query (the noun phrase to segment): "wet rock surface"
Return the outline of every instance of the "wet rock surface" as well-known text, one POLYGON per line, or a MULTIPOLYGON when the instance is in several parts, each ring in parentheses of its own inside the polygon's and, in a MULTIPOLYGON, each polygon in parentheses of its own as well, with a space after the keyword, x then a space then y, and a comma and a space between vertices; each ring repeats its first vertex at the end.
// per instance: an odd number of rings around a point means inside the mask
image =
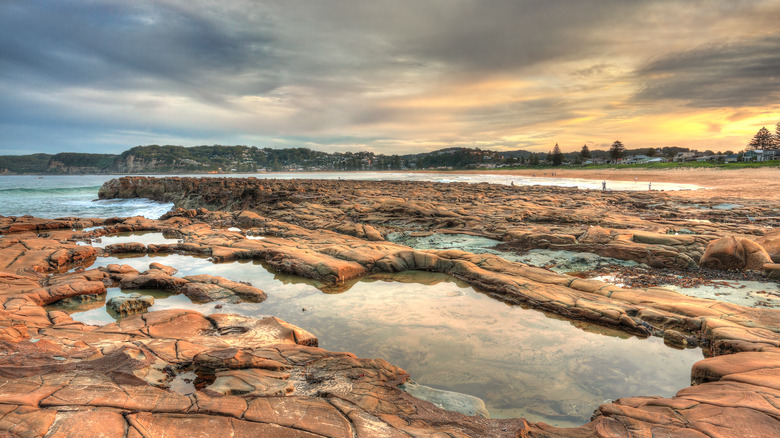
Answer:
POLYGON ((769 200, 731 209, 713 208, 726 203, 736 203, 733 199, 689 194, 683 197, 663 192, 606 192, 547 186, 529 186, 517 187, 483 184, 380 181, 278 180, 246 178, 126 177, 107 182, 98 193, 102 199, 150 196, 157 200, 175 203, 178 208, 189 209, 187 215, 196 215, 198 208, 230 211, 249 210, 238 220, 241 227, 252 227, 255 214, 312 229, 327 229, 362 238, 368 225, 384 236, 391 231, 449 231, 470 232, 523 247, 567 249, 573 247, 589 252, 613 253, 630 257, 640 257, 639 248, 645 248, 657 254, 641 256, 658 265, 672 266, 687 262, 683 255, 698 263, 709 241, 726 236, 764 236, 768 227, 778 226, 778 206, 769 200), (602 227, 586 236, 586 232, 593 226, 602 227))
POLYGON ((126 316, 137 313, 143 313, 154 304, 154 298, 150 296, 144 296, 138 293, 133 293, 123 296, 113 297, 106 302, 106 307, 110 309, 115 313, 122 316, 126 316))
POLYGON ((400 388, 416 397, 430 402, 444 409, 462 413, 469 416, 473 416, 477 415, 486 418, 490 417, 484 402, 479 398, 468 395, 450 391, 445 391, 422 385, 410 381, 398 386, 400 388))
MULTIPOLYGON (((220 277, 209 275, 202 275, 183 277, 175 277, 176 269, 157 263, 151 263, 149 270, 140 273, 135 269, 127 265, 109 265, 99 270, 107 273, 107 285, 117 284, 121 289, 161 289, 176 293, 182 293, 194 301, 202 303, 216 301, 222 301, 232 303, 243 302, 261 302, 267 298, 265 292, 248 284, 236 282, 220 277)), ((138 247, 141 253, 146 253, 146 247, 138 247)), ((106 251, 111 251, 107 247, 106 251)))
POLYGON ((754 271, 761 270, 765 264, 773 263, 770 256, 764 248, 757 243, 747 239, 739 239, 732 237, 725 237, 720 239, 710 242, 701 258, 700 263, 702 267, 723 270, 747 270, 754 271))
MULTIPOLYGON (((780 428, 776 369, 780 369, 780 311, 688 297, 660 287, 625 288, 510 261, 493 254, 476 254, 455 249, 419 250, 383 240, 388 230, 459 231, 499 240, 516 249, 540 248, 587 252, 640 262, 656 269, 696 267, 710 242, 727 236, 750 241, 765 235, 766 221, 743 222, 745 208, 725 210, 670 206, 681 202, 662 193, 632 194, 582 192, 565 189, 393 183, 342 183, 224 179, 218 182, 188 178, 130 178, 107 183, 101 197, 164 195, 184 208, 158 221, 136 218, 105 221, 100 231, 74 231, 76 223, 101 223, 87 219, 47 221, 31 218, 3 218, 0 244, 0 430, 19 436, 68 435, 93 426, 109 436, 158 436, 199 432, 217 435, 300 436, 736 436, 771 436, 780 428), (707 346, 712 356, 693 366, 693 385, 670 398, 632 396, 599 406, 590 423, 571 430, 518 420, 493 420, 444 410, 396 388, 409 379, 404 371, 380 359, 366 359, 319 349, 314 335, 275 318, 258 319, 222 314, 205 316, 185 309, 138 314, 99 328, 75 322, 63 311, 46 311, 41 305, 72 297, 105 293, 106 286, 162 287, 220 300, 230 291, 241 299, 258 295, 243 284, 209 276, 178 277, 163 265, 141 272, 120 264, 101 269, 84 269, 95 256, 123 252, 169 252, 207 256, 215 262, 245 259, 261 260, 280 271, 318 280, 334 286, 369 273, 420 270, 441 272, 457 277, 500 299, 642 335, 659 335, 676 345, 693 342, 707 346), (161 231, 179 238, 176 244, 111 246, 101 250, 75 242, 112 233, 140 230, 161 231), (194 392, 185 395, 171 389, 171 382, 182 372, 195 373, 194 392), (212 212, 201 207, 229 209, 212 212)), ((756 205, 750 212, 754 218, 771 217, 776 205, 756 205)), ((561 405, 560 412, 580 410, 575 399, 561 405)))

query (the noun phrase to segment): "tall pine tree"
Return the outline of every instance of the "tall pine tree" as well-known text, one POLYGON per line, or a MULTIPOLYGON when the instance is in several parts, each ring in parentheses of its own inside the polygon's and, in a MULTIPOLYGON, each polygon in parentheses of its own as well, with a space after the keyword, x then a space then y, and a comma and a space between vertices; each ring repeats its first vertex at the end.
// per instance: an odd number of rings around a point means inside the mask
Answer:
POLYGON ((581 150, 580 153, 580 158, 584 161, 592 157, 589 149, 587 145, 583 145, 581 150))
POLYGON ((776 136, 775 141, 776 139, 776 144, 780 146, 780 122, 777 122, 776 127, 776 136))
POLYGON ((551 161, 554 166, 559 166, 562 164, 563 160, 564 157, 558 144, 556 143, 553 149, 552 154, 551 161))
POLYGON ((614 160, 622 159, 624 155, 625 148, 621 141, 617 140, 612 145, 609 152, 611 158, 614 160))
POLYGON ((758 150, 777 149, 778 145, 776 140, 769 130, 765 127, 762 127, 756 134, 750 142, 748 148, 752 150, 758 150))

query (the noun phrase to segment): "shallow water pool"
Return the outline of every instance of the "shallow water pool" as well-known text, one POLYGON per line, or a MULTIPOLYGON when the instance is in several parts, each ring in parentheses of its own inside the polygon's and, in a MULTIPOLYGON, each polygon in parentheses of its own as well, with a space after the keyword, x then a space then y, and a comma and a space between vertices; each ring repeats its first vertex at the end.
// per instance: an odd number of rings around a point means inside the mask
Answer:
MULTIPOLYGON (((140 291, 157 297, 152 309, 185 308, 206 313, 235 313, 254 317, 275 316, 308 330, 318 336, 322 348, 335 351, 350 351, 361 357, 382 358, 406 370, 417 383, 441 389, 469 394, 483 399, 493 418, 522 417, 559 426, 571 426, 586 423, 597 405, 625 396, 650 395, 670 396, 690 384, 690 370, 693 363, 703 358, 701 349, 677 350, 666 347, 660 338, 640 339, 615 330, 580 322, 573 322, 537 311, 499 302, 464 283, 442 274, 424 272, 372 275, 325 294, 318 283, 298 277, 275 273, 256 262, 211 263, 208 259, 173 254, 154 256, 100 258, 91 268, 115 263, 128 264, 142 271, 153 261, 178 268, 180 276, 206 273, 249 282, 267 292, 268 298, 264 303, 193 303, 182 295, 140 291)), ((99 301, 88 308, 70 308, 74 319, 93 324, 102 324, 114 321, 99 301)), ((124 293, 112 288, 109 294, 124 293)))
POLYGON ((143 245, 156 244, 174 244, 178 242, 179 238, 168 238, 164 236, 162 232, 146 231, 142 231, 138 232, 124 232, 92 239, 90 243, 83 243, 98 248, 103 248, 109 245, 114 244, 135 242, 145 244, 143 245))

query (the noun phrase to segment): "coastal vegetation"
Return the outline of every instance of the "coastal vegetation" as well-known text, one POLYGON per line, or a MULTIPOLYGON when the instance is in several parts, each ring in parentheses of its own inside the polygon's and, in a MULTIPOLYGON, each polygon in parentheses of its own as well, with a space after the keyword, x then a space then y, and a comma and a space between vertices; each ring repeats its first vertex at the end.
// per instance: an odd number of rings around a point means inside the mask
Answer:
POLYGON ((466 148, 450 148, 422 154, 398 155, 386 155, 369 152, 326 153, 305 148, 276 149, 241 146, 204 146, 192 147, 151 145, 136 147, 117 155, 80 153, 13 155, 0 156, 0 174, 158 174, 163 173, 186 174, 274 172, 295 171, 336 171, 441 170, 551 168, 559 167, 591 169, 610 168, 643 168, 658 169, 682 167, 734 168, 780 166, 780 160, 753 161, 744 160, 742 154, 718 154, 711 151, 700 152, 676 147, 662 148, 649 153, 646 149, 622 150, 613 147, 609 151, 591 150, 585 146, 578 152, 562 153, 557 144, 551 153, 538 153, 521 150, 504 152, 466 148), (633 161, 626 159, 637 155, 662 157, 657 161, 633 161), (691 153, 690 159, 673 160, 680 153, 691 153), (696 160, 697 156, 708 158, 696 160))
POLYGON ((579 168, 630 167, 654 168, 685 167, 710 167, 737 168, 780 165, 780 122, 774 134, 765 127, 761 128, 742 151, 703 151, 671 146, 656 148, 629 149, 619 140, 614 141, 608 150, 594 150, 586 144, 578 151, 563 153, 557 142, 550 152, 536 152, 524 150, 498 151, 476 148, 454 147, 419 154, 390 155, 362 152, 329 153, 305 148, 260 148, 252 146, 224 146, 220 145, 188 147, 171 145, 136 146, 119 154, 64 153, 0 156, 0 174, 156 174, 241 173, 295 171, 335 171, 440 170, 546 168, 563 166, 579 168))

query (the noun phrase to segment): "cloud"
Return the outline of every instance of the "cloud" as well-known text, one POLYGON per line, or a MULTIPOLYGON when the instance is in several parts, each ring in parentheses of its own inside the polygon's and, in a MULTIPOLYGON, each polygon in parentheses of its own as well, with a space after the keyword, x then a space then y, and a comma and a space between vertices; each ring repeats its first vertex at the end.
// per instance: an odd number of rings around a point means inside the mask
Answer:
MULTIPOLYGON (((236 1, 194 0, 54 2, 30 0, 0 3, 0 117, 7 128, 0 140, 0 150, 60 151, 74 147, 118 151, 133 146, 122 141, 161 143, 177 140, 186 145, 256 141, 315 146, 323 150, 369 149, 380 152, 491 144, 497 147, 522 146, 548 150, 550 141, 570 142, 578 149, 586 138, 608 143, 641 125, 643 116, 676 118, 675 109, 729 107, 735 113, 773 115, 765 109, 777 102, 779 37, 758 32, 780 23, 780 7, 775 0, 681 2, 670 0, 619 1, 541 0, 447 0, 375 2, 341 0, 302 3, 294 0, 236 1)), ((701 136, 715 131, 702 127, 701 136)))
POLYGON ((603 63, 599 64, 593 65, 583 69, 577 70, 571 73, 572 76, 580 78, 590 78, 597 77, 612 76, 612 70, 614 69, 614 65, 603 63))
POLYGON ((273 87, 272 66, 275 60, 265 49, 272 42, 259 23, 251 33, 222 26, 180 8, 145 2, 42 2, 34 0, 23 4, 6 4, 0 23, 3 29, 3 37, 0 41, 0 55, 4 60, 4 76, 31 87, 87 87, 129 90, 176 90, 210 99, 224 92, 265 91, 273 87), (257 69, 267 74, 245 76, 238 85, 230 79, 257 69))
POLYGON ((677 101, 691 107, 704 108, 720 107, 745 108, 768 105, 780 102, 780 32, 748 41, 736 43, 705 46, 686 51, 671 53, 655 59, 638 69, 636 73, 644 85, 634 98, 638 101, 652 102, 665 100, 677 101))

